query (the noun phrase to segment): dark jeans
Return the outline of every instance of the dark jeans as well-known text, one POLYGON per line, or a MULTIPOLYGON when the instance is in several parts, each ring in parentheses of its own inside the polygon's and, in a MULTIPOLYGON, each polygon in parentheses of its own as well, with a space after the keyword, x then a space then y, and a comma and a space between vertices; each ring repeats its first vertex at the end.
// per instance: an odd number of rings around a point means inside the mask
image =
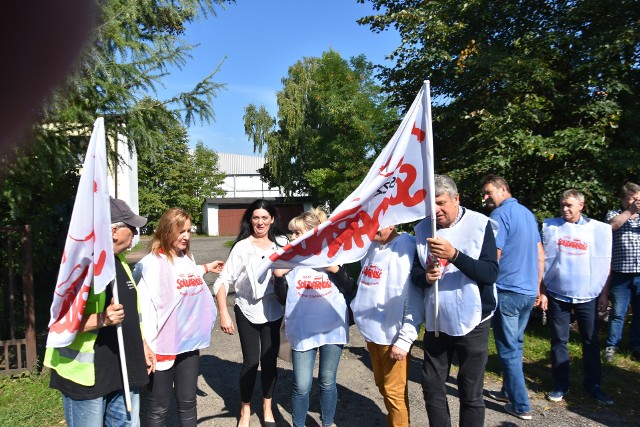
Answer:
POLYGON ((601 375, 601 364, 599 348, 597 317, 597 298, 585 303, 574 304, 560 301, 550 296, 548 300, 549 319, 551 327, 551 348, 552 374, 554 382, 554 390, 569 391, 569 381, 570 359, 567 345, 570 335, 570 317, 572 309, 574 310, 582 343, 584 377, 584 386, 589 389, 600 385, 601 375))
POLYGON ((157 371, 150 376, 150 381, 148 386, 149 392, 147 396, 147 408, 144 421, 144 426, 164 426, 170 403, 172 393, 175 389, 178 416, 181 426, 197 426, 197 408, 196 404, 197 378, 199 374, 199 350, 178 354, 174 363, 170 369, 163 371, 157 371))
POLYGON ((277 358, 280 340, 279 329, 283 318, 262 324, 252 324, 245 316, 237 305, 234 308, 243 357, 243 363, 240 375, 240 385, 241 399, 243 403, 249 403, 254 390, 258 367, 260 364, 263 398, 272 398, 277 378, 277 358))
POLYGON ((430 427, 447 427, 451 425, 450 413, 447 398, 446 382, 454 354, 458 354, 459 370, 457 379, 460 404, 459 425, 467 427, 484 426, 485 408, 483 397, 483 386, 485 367, 487 361, 489 332, 491 322, 486 320, 464 336, 452 336, 442 333, 436 338, 433 332, 427 332, 424 337, 425 358, 423 368, 423 378, 422 383, 425 402, 430 427))

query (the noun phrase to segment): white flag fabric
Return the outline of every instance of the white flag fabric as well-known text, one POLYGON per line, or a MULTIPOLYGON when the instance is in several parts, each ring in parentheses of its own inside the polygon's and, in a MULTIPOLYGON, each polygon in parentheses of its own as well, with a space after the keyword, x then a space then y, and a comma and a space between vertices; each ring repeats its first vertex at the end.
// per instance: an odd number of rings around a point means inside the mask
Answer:
POLYGON ((321 267, 355 262, 364 257, 377 231, 382 227, 409 222, 431 216, 435 210, 433 152, 429 84, 428 80, 423 86, 393 137, 378 157, 367 175, 357 189, 338 206, 326 221, 276 252, 256 269, 257 277, 263 277, 268 268, 290 268, 297 266, 321 267))
POLYGON ((67 237, 51 306, 47 347, 65 347, 73 341, 80 325, 91 286, 96 294, 102 292, 115 277, 115 264, 111 232, 110 203, 107 178, 107 158, 104 120, 101 116, 95 122, 82 170, 67 237))

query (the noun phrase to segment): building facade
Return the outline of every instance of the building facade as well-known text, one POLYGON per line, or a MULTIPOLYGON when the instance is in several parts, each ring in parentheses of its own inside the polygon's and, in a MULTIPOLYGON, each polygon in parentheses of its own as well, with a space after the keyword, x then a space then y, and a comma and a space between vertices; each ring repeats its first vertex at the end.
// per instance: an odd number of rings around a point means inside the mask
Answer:
POLYGON ((203 219, 202 230, 208 236, 236 236, 239 231, 241 216, 246 209, 255 199, 264 199, 274 202, 282 221, 282 226, 286 227, 290 219, 312 207, 310 199, 304 195, 295 195, 289 198, 276 187, 270 187, 260 178, 259 169, 263 167, 265 162, 264 157, 224 153, 218 153, 219 159, 219 170, 226 175, 222 187, 225 192, 224 196, 206 198, 202 206, 203 219))

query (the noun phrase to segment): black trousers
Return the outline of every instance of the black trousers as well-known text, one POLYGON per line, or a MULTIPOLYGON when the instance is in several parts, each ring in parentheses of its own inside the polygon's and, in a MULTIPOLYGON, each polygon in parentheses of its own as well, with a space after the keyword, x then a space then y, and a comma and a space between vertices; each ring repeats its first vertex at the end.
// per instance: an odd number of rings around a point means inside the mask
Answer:
POLYGON ((464 427, 483 426, 485 415, 485 407, 482 393, 483 389, 484 373, 488 355, 488 340, 491 321, 486 320, 464 336, 451 336, 441 332, 437 338, 433 332, 427 332, 424 337, 425 358, 423 368, 423 377, 422 381, 425 403, 430 427, 451 427, 450 413, 447 398, 446 381, 448 377, 454 354, 456 354, 459 362, 459 369, 457 380, 460 404, 459 425, 464 427))
POLYGON ((195 427, 197 423, 197 403, 196 399, 197 383, 197 378, 199 374, 199 350, 178 354, 174 363, 170 369, 163 371, 157 371, 150 376, 150 381, 148 386, 147 407, 143 422, 143 426, 164 426, 170 404, 171 396, 175 389, 178 416, 181 426, 195 427))
POLYGON ((272 398, 277 378, 277 370, 276 366, 280 340, 279 331, 282 319, 262 324, 251 323, 244 315, 237 304, 234 308, 243 357, 243 363, 240 375, 240 387, 241 399, 243 403, 250 403, 254 388, 259 364, 261 368, 262 393, 264 398, 272 398))

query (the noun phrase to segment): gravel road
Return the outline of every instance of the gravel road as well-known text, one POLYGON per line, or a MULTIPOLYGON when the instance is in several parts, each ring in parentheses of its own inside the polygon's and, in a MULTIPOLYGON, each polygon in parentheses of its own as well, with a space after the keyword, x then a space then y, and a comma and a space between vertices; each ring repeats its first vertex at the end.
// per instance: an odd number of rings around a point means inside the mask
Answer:
MULTIPOLYGON (((242 359, 238 335, 229 336, 221 331, 217 320, 212 335, 212 345, 201 352, 201 372, 198 385, 198 426, 236 427, 240 406, 238 380, 242 359)), ((338 372, 338 406, 336 411, 335 422, 338 427, 386 426, 386 412, 383 401, 374 383, 369 356, 363 338, 353 325, 350 329, 350 342, 344 349, 338 372)), ((547 402, 542 392, 530 392, 534 420, 523 421, 505 413, 502 404, 486 397, 486 426, 632 426, 609 409, 595 404, 585 407, 547 402)), ((428 422, 420 385, 422 356, 422 349, 414 345, 410 376, 409 393, 411 405, 410 417, 412 426, 427 426, 428 422)), ((274 410, 278 426, 291 426, 291 407, 292 367, 290 363, 278 361, 279 376, 274 399, 276 406, 274 410)), ((197 262, 201 263, 217 259, 225 260, 230 250, 223 245, 230 238, 206 237, 197 237, 192 240, 191 247, 197 262)), ((314 384, 306 426, 321 427, 319 401, 316 384, 314 384)), ((454 427, 458 422, 458 407, 455 371, 453 369, 447 385, 449 392, 449 403, 454 427)), ((252 426, 262 426, 262 407, 258 383, 252 404, 252 426)), ((128 254, 129 262, 136 262, 145 254, 142 250, 128 254)), ((488 379, 485 383, 485 390, 498 390, 501 384, 488 379)), ((234 302, 234 295, 231 291, 226 303, 232 308, 234 302)), ((174 413, 167 426, 178 425, 174 413)), ((211 285, 215 277, 209 273, 207 280, 211 285)))

